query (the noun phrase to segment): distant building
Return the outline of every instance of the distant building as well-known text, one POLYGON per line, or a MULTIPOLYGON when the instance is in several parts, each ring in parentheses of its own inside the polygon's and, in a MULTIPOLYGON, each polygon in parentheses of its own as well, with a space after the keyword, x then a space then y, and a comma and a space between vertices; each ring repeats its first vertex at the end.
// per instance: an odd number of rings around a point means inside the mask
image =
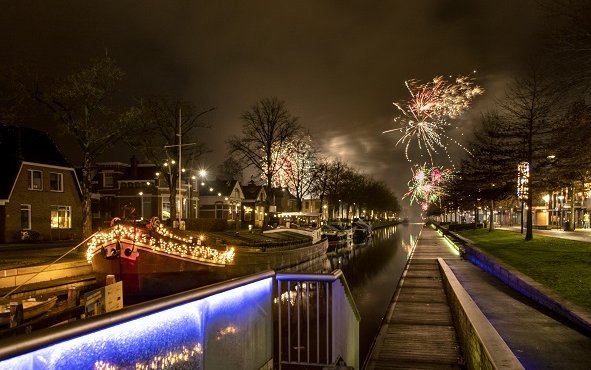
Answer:
POLYGON ((288 189, 284 188, 272 188, 268 196, 269 200, 270 208, 269 212, 277 213, 282 212, 294 212, 298 211, 297 206, 297 201, 296 197, 291 194, 288 189))
POLYGON ((97 163, 94 169, 95 173, 92 184, 92 192, 93 202, 92 206, 93 218, 93 227, 96 228, 108 226, 114 217, 129 220, 149 219, 156 216, 162 219, 170 218, 170 204, 167 190, 165 196, 159 187, 168 189, 164 181, 159 185, 159 180, 156 175, 157 170, 155 165, 149 164, 140 164, 133 155, 129 163, 117 162, 107 162, 97 163))
POLYGON ((247 225, 253 225, 254 228, 261 228, 264 221, 264 209, 266 198, 267 198, 265 188, 264 186, 255 184, 252 180, 246 185, 242 186, 242 190, 245 198, 242 203, 242 215, 243 227, 247 227, 247 225))
POLYGON ((215 180, 207 182, 199 188, 199 218, 208 218, 221 219, 233 221, 240 220, 241 206, 245 197, 239 182, 234 180, 230 181, 220 180, 215 180))
POLYGON ((75 170, 67 161, 46 132, 17 126, 1 125, 0 133, 0 242, 11 242, 27 239, 53 240, 76 239, 82 237, 82 219, 81 192, 75 170))

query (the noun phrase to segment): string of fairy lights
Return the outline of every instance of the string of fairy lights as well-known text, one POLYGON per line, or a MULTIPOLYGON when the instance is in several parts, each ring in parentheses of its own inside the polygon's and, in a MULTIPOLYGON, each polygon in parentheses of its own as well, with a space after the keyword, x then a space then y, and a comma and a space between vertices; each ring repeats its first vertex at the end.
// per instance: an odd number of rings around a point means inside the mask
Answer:
POLYGON ((118 224, 108 230, 95 233, 87 244, 87 260, 90 264, 96 252, 105 246, 123 240, 128 241, 133 244, 137 243, 150 248, 154 251, 216 264, 227 264, 233 261, 236 249, 232 248, 223 251, 203 245, 203 237, 194 240, 192 236, 185 237, 174 233, 162 225, 158 225, 153 229, 154 233, 150 234, 143 229, 128 225, 118 224))
POLYGON ((434 154, 444 154, 451 164, 452 159, 448 151, 448 145, 453 144, 470 154, 467 148, 445 133, 453 120, 469 109, 473 98, 483 94, 484 90, 474 82, 474 78, 470 76, 458 76, 447 81, 443 76, 438 76, 426 83, 422 83, 416 79, 405 81, 405 85, 410 95, 409 99, 393 103, 399 114, 393 120, 399 126, 382 133, 398 132, 402 134, 395 145, 405 145, 405 154, 407 161, 411 163, 412 179, 408 182, 409 190, 403 197, 410 197, 410 203, 416 202, 421 204, 424 211, 443 194, 443 184, 452 177, 452 171, 441 166, 435 166, 434 154), (432 166, 414 164, 408 152, 414 142, 421 153, 427 151, 432 166))

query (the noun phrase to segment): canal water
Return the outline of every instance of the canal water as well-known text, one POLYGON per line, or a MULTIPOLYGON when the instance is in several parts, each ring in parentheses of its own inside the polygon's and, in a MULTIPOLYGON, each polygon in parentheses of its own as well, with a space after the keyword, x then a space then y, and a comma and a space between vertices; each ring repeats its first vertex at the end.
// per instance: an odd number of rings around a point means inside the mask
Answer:
POLYGON ((401 224, 401 225, 374 230, 372 239, 364 244, 354 245, 350 248, 329 256, 332 269, 340 268, 343 272, 361 316, 359 331, 360 353, 359 352, 360 366, 364 361, 380 328, 382 320, 386 312, 409 257, 410 252, 418 237, 423 224, 401 224))

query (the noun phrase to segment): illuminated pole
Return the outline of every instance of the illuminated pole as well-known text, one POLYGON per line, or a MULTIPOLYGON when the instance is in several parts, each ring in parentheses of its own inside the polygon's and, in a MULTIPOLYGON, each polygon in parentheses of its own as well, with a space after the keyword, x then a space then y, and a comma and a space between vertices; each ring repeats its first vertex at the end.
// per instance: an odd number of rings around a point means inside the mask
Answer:
POLYGON ((140 191, 138 194, 140 195, 141 207, 141 218, 143 221, 144 215, 144 207, 143 196, 143 192, 140 191))
POLYGON ((181 171, 181 167, 182 161, 181 163, 182 139, 182 135, 181 128, 182 124, 181 115, 181 109, 179 106, 178 127, 178 138, 179 136, 178 143, 178 178, 179 198, 179 202, 178 221, 179 229, 181 228, 182 212, 183 205, 182 202, 182 194, 181 171))
POLYGON ((201 182, 205 178, 207 174, 206 170, 202 169, 199 172, 199 177, 196 186, 197 197, 196 202, 196 218, 199 218, 199 210, 200 192, 200 180, 201 182))
MULTIPOLYGON (((178 161, 179 159, 178 168, 178 177, 179 199, 179 209, 177 213, 178 215, 179 228, 182 216, 182 192, 181 175, 182 171, 181 164, 181 156, 182 146, 187 146, 194 145, 197 143, 182 144, 182 132, 181 109, 179 106, 178 127, 178 134, 175 134, 179 137, 178 144, 170 145, 165 145, 164 148, 174 147, 178 147, 178 161)), ((173 188, 176 185, 171 184, 173 188)))

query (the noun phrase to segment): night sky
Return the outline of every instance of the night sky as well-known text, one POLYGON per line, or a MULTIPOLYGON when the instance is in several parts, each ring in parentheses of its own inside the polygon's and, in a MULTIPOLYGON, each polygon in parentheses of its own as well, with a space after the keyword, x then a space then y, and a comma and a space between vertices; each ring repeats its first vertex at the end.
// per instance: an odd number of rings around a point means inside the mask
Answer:
MULTIPOLYGON (((241 127, 240 114, 261 98, 275 96, 285 101, 288 108, 312 134, 323 153, 330 158, 338 158, 367 174, 390 185, 400 199, 412 174, 402 147, 394 147, 398 134, 381 134, 392 127, 396 111, 392 103, 408 97, 403 81, 414 78, 427 81, 438 75, 476 74, 477 81, 486 91, 485 95, 477 98, 472 109, 454 124, 456 138, 468 132, 481 113, 502 96, 506 83, 530 53, 543 42, 539 32, 548 22, 534 0, 356 1, 120 1, 2 1, 0 16, 0 63, 32 65, 39 74, 54 76, 66 73, 107 51, 127 73, 120 90, 131 97, 166 94, 192 101, 197 108, 217 107, 206 119, 213 127, 198 132, 213 151, 202 159, 213 170, 226 156, 225 141, 241 127)), ((32 122, 31 126, 46 128, 56 136, 58 132, 45 122, 32 122)), ((113 158, 111 153, 103 159, 127 162, 130 156, 113 158)), ((74 165, 78 162, 75 152, 66 154, 74 165)))

